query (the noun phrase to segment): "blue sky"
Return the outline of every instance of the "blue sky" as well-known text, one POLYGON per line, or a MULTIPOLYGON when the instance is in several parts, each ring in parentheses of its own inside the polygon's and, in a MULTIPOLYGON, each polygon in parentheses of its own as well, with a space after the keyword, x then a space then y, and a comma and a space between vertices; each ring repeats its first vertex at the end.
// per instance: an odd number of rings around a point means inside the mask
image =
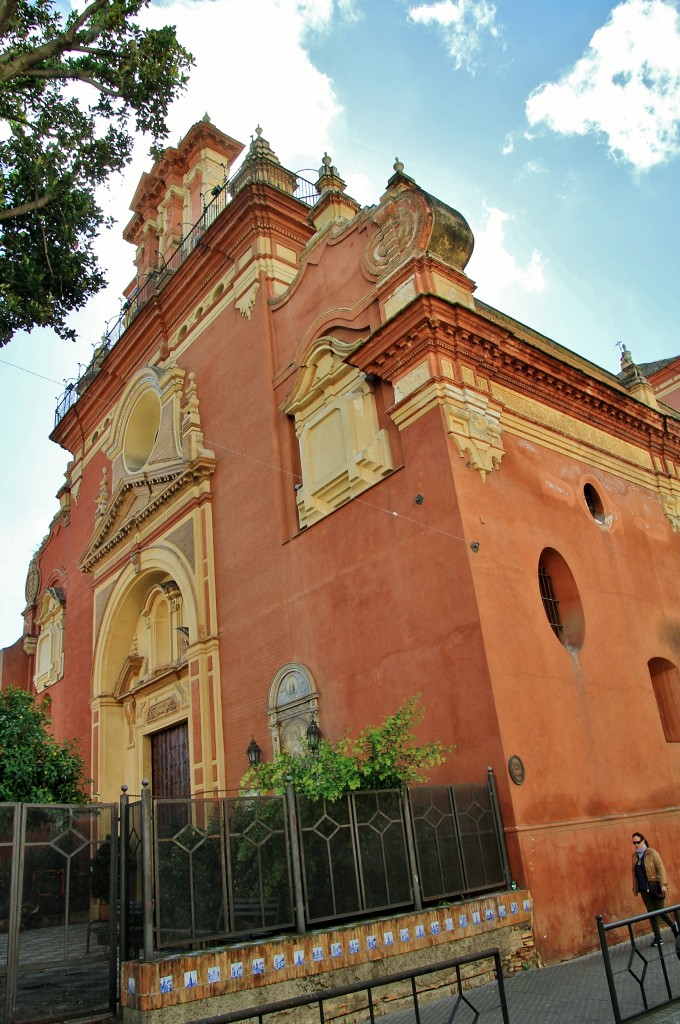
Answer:
MULTIPOLYGON (((477 246, 466 272, 477 282, 477 296, 612 372, 619 369, 618 339, 624 341, 638 363, 679 354, 678 291, 680 216, 680 15, 677 0, 626 0, 618 4, 586 0, 551 5, 542 0, 444 0, 422 3, 392 0, 177 0, 153 6, 146 15, 150 24, 172 23, 197 60, 188 91, 171 109, 169 142, 175 143, 206 111, 217 126, 246 144, 258 123, 283 163, 294 171, 319 167, 327 150, 355 198, 366 204, 379 200, 396 156, 423 187, 459 210, 472 226, 477 246)), ((69 456, 48 440, 58 396, 88 360, 109 318, 118 315, 120 294, 132 275, 133 250, 120 237, 139 175, 150 166, 147 141, 140 140, 132 165, 100 198, 119 223, 98 244, 111 285, 72 320, 80 339, 74 346, 42 331, 16 337, 0 354, 3 501, 0 505, 0 648, 20 637, 26 567, 57 509, 56 497, 69 456)))

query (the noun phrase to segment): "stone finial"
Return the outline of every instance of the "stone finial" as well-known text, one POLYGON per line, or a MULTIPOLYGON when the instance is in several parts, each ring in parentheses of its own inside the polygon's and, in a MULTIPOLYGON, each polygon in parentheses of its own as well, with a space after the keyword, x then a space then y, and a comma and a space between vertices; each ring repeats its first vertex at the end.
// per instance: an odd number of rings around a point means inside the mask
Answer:
POLYGON ((618 377, 631 396, 643 402, 652 408, 659 408, 654 390, 638 366, 634 361, 631 353, 623 342, 618 341, 617 345, 621 348, 621 371, 618 377))
POLYGON ((332 159, 326 151, 321 161, 322 165, 319 169, 319 177, 315 185, 318 193, 321 194, 326 191, 330 190, 341 193, 346 190, 346 184, 340 176, 337 168, 332 163, 332 159))
POLYGON ((297 180, 296 175, 282 167, 281 163, 262 133, 262 127, 258 125, 253 136, 245 159, 239 170, 233 176, 230 187, 230 194, 234 195, 247 185, 256 182, 269 183, 290 194, 294 194, 297 187, 297 180))
POLYGON ((386 195, 390 194, 411 188, 416 184, 414 179, 404 172, 404 163, 396 156, 393 165, 393 173, 387 183, 387 191, 380 200, 384 199, 386 195))

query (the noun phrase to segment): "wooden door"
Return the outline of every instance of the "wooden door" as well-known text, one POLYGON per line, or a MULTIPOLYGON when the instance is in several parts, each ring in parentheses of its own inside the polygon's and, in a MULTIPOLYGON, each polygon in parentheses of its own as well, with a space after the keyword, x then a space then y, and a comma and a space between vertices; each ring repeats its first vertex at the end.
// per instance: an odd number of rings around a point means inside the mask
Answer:
POLYGON ((183 722, 169 728, 151 735, 152 769, 152 792, 154 797, 166 797, 183 798, 190 797, 190 771, 188 729, 188 722, 183 722))

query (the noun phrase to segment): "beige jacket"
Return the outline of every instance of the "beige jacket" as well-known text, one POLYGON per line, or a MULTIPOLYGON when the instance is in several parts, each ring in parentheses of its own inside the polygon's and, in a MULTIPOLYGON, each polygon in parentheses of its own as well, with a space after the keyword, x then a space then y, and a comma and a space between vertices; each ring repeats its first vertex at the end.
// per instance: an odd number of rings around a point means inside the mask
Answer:
MULTIPOLYGON (((643 861, 648 882, 658 882, 664 887, 667 883, 665 869, 661 858, 658 852, 649 847, 645 851, 643 861)), ((635 873, 635 865, 637 861, 637 853, 633 853, 632 865, 633 873, 633 892, 636 894, 640 893, 635 873)))

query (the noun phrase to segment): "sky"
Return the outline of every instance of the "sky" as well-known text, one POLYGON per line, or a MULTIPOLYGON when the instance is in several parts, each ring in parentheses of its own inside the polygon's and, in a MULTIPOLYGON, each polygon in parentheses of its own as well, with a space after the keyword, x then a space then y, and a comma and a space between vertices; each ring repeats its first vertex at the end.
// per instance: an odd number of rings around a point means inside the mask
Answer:
MULTIPOLYGON (((217 127, 247 145, 258 124, 284 166, 313 180, 327 151, 353 197, 363 204, 378 202, 397 157, 420 186, 463 213, 475 235, 475 250, 466 271, 477 284, 476 296, 613 373, 619 370, 621 340, 639 364, 679 354, 680 122, 680 0, 572 0, 564 4, 533 0, 433 0, 173 0, 152 4, 143 19, 150 25, 172 24, 196 61, 187 90, 170 109, 168 143, 175 144, 206 112, 217 127)), ((67 343, 44 329, 16 336, 0 353, 0 472, 3 483, 0 520, 0 649, 21 637, 26 571, 58 508, 57 496, 69 455, 49 440, 59 397, 88 361, 108 322, 118 316, 122 291, 133 276, 133 249, 120 238, 139 176, 151 167, 148 139, 139 138, 131 166, 100 193, 100 202, 118 222, 97 243, 110 285, 71 319, 79 341, 67 343)))

